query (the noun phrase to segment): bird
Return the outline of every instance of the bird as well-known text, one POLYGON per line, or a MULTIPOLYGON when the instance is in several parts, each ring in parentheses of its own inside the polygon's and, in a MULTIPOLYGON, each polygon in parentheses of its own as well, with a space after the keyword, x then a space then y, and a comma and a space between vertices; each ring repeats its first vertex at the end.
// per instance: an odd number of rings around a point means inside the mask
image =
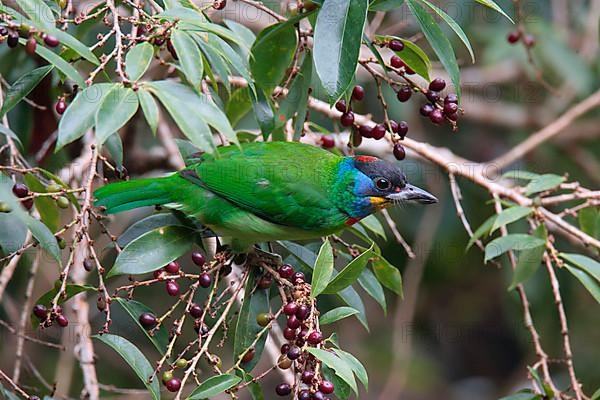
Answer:
POLYGON ((221 238, 221 244, 229 245, 234 252, 244 252, 255 244, 279 240, 302 240, 315 239, 340 232, 379 210, 408 202, 424 204, 438 203, 437 198, 419 187, 409 184, 399 164, 368 155, 341 156, 322 148, 297 142, 255 142, 219 147, 216 153, 198 153, 189 160, 186 168, 163 177, 137 179, 113 183, 98 188, 94 193, 96 206, 111 214, 146 206, 161 206, 184 213, 212 231, 221 238))

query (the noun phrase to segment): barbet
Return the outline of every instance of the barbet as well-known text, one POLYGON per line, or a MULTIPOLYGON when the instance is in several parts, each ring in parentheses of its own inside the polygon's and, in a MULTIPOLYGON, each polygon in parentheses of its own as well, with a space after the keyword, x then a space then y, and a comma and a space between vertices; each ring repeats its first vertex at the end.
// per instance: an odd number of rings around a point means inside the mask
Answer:
POLYGON ((426 204, 436 203, 437 199, 426 191, 408 183, 399 165, 371 156, 343 157, 310 145, 291 142, 262 142, 218 148, 218 156, 203 154, 185 169, 165 177, 140 179, 110 184, 95 191, 96 205, 104 207, 109 214, 146 206, 162 206, 180 211, 208 227, 235 251, 245 251, 251 244, 275 240, 291 240, 312 239, 338 232, 383 208, 406 202, 426 204))

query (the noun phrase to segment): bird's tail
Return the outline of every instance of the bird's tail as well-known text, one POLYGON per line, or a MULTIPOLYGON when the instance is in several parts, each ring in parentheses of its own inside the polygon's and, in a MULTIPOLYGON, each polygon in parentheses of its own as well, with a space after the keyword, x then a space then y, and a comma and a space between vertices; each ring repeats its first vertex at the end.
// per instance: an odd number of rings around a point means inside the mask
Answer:
POLYGON ((177 186, 175 180, 178 176, 175 174, 166 177, 156 178, 147 178, 121 182, 113 183, 97 189, 94 193, 96 199, 95 205, 99 207, 102 206, 106 208, 106 213, 111 214, 146 206, 153 206, 166 204, 174 201, 173 197, 177 191, 177 186))

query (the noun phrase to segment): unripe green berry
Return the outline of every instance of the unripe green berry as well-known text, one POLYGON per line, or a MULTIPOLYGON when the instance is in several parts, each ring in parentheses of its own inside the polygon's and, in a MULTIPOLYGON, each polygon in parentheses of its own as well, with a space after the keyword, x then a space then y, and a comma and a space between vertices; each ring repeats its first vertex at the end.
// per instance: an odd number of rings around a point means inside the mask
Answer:
POLYGON ((56 201, 59 208, 65 209, 69 207, 69 201, 66 197, 62 196, 59 196, 56 201))
POLYGON ((182 369, 187 367, 188 363, 188 362, 185 358, 181 358, 176 361, 176 367, 182 369))

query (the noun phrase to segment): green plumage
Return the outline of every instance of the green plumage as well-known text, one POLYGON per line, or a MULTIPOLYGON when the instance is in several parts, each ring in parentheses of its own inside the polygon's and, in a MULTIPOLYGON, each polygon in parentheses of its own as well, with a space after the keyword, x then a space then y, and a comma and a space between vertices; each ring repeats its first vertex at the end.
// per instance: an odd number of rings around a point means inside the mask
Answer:
POLYGON ((142 179, 110 184, 95 191, 96 205, 106 207, 107 213, 115 213, 139 207, 160 205, 179 210, 195 218, 221 236, 237 250, 242 251, 252 244, 270 240, 315 238, 341 230, 350 216, 343 206, 343 198, 353 186, 352 180, 347 177, 340 179, 340 166, 347 158, 338 156, 319 148, 298 143, 270 142, 246 144, 240 149, 234 146, 220 148, 218 159, 205 154, 194 164, 183 170, 166 177, 142 179))

